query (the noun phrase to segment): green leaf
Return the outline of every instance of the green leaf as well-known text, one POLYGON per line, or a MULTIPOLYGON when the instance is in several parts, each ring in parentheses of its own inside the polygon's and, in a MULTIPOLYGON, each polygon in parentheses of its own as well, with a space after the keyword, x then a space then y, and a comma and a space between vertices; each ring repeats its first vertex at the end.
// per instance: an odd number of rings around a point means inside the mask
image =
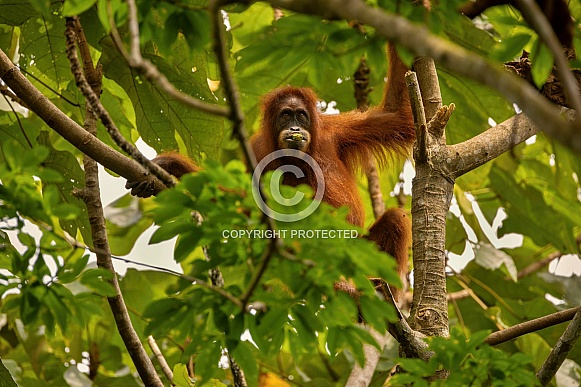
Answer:
POLYGON ((310 308, 298 305, 293 308, 293 314, 302 324, 306 329, 304 333, 312 334, 313 335, 317 332, 322 332, 323 328, 321 322, 316 315, 312 312, 310 308))
POLYGON ((398 359, 403 369, 418 376, 427 377, 433 374, 437 370, 433 366, 433 364, 430 368, 430 363, 426 363, 426 362, 420 359, 398 359))
POLYGON ((172 383, 179 387, 191 387, 196 386, 194 382, 189 376, 186 364, 178 363, 173 367, 173 376, 172 383))
POLYGON ((108 205, 105 209, 106 224, 109 238, 109 242, 112 254, 119 255, 126 255, 132 250, 138 238, 152 225, 153 221, 150 216, 144 216, 148 206, 151 205, 151 201, 140 201, 128 194, 127 194, 108 205))
POLYGON ((531 54, 532 72, 533 80, 536 86, 540 88, 546 81, 553 68, 554 60, 550 50, 546 45, 541 43, 538 38, 533 45, 533 50, 531 54))
POLYGON ((29 250, 33 250, 36 249, 36 242, 34 238, 29 234, 24 232, 19 232, 18 235, 18 239, 24 246, 28 247, 29 250))
MULTIPOLYGON (((202 11, 190 11, 188 12, 180 13, 181 17, 177 25, 179 25, 191 49, 201 49, 205 47, 210 40, 210 33, 211 27, 208 12, 202 11)), ((166 26, 172 22, 169 17, 166 26)))
POLYGON ((75 104, 77 102, 72 95, 66 92, 67 86, 71 79, 71 73, 68 59, 61 53, 64 46, 64 36, 65 24, 59 11, 61 4, 53 4, 44 0, 38 0, 33 3, 38 9, 42 9, 41 13, 27 20, 21 27, 22 36, 20 50, 21 57, 19 63, 26 72, 32 73, 36 76, 30 81, 46 95, 54 97, 54 91, 59 90, 68 98, 72 98, 75 104), (39 83, 39 77, 43 78, 39 83))
POLYGON ((236 347, 232 353, 233 357, 236 362, 242 369, 244 373, 246 379, 249 385, 258 385, 258 362, 254 354, 255 347, 248 341, 241 341, 236 347))
POLYGON ((94 0, 65 0, 63 8, 63 16, 73 16, 78 15, 82 13, 92 7, 95 2, 94 0))
POLYGON ((152 235, 149 242, 150 244, 154 244, 162 242, 173 238, 180 234, 184 233, 193 229, 196 227, 191 220, 187 219, 178 219, 178 220, 162 224, 152 235))
POLYGON ((52 211, 52 214, 60 219, 71 220, 76 219, 81 213, 81 209, 71 204, 66 203, 62 203, 55 206, 52 211))
POLYGON ((57 210, 60 226, 71 235, 77 235, 77 231, 80 231, 84 241, 89 246, 92 242, 89 220, 85 204, 79 199, 71 194, 72 189, 80 189, 84 184, 84 174, 76 157, 71 152, 58 150, 53 145, 49 133, 43 130, 37 140, 49 149, 49 154, 43 165, 48 169, 54 170, 60 173, 63 179, 52 181, 44 181, 43 194, 47 190, 53 190, 55 208, 57 203, 64 206, 57 210))
POLYGON ((501 94, 494 90, 477 82, 442 70, 438 70, 438 76, 441 88, 442 100, 447 104, 453 102, 457 106, 446 127, 446 137, 449 144, 459 143, 481 133, 490 127, 488 121, 490 117, 496 122, 502 122, 515 114, 513 106, 501 94))
POLYGON ((202 339, 203 348, 196 358, 196 367, 197 373, 200 377, 200 384, 208 381, 217 373, 219 361, 222 354, 222 349, 218 342, 214 342, 211 338, 204 336, 202 339))
POLYGON ((117 25, 123 25, 126 21, 128 12, 126 3, 120 0, 98 0, 98 16, 102 26, 109 32, 110 27, 109 14, 109 9, 113 10, 113 17, 117 25))
POLYGON ((361 312, 365 321, 374 327, 377 331, 381 332, 385 330, 387 320, 396 321, 397 317, 395 310, 392 305, 380 299, 374 294, 369 297, 366 296, 359 299, 361 312))
POLYGON ((509 217, 504 221, 501 229, 504 233, 511 232, 519 233, 531 237, 537 245, 542 246, 551 242, 556 248, 563 252, 576 252, 577 248, 573 231, 574 226, 566 217, 547 206, 543 197, 543 193, 527 184, 515 180, 515 176, 501 169, 495 165, 491 170, 490 177, 491 187, 497 194, 501 200, 509 217), (552 227, 547 227, 548 223, 552 227))
POLYGON ((147 307, 143 313, 143 317, 148 318, 154 318, 152 317, 162 318, 167 315, 172 314, 176 312, 181 309, 185 305, 183 301, 173 298, 166 298, 151 303, 147 307))
POLYGON ((68 330, 68 319, 70 312, 68 308, 51 288, 49 288, 44 299, 45 305, 46 307, 55 318, 57 323, 64 335, 68 330))
POLYGON ((190 253, 197 247, 201 237, 202 237, 202 232, 196 228, 186 233, 181 235, 176 244, 174 252, 174 258, 176 262, 180 262, 187 258, 190 253))
POLYGON ((4 386, 5 387, 18 387, 18 386, 14 381, 10 373, 2 361, 0 361, 0 385, 4 386))
POLYGON ((116 292, 112 285, 108 282, 114 275, 108 271, 104 269, 92 269, 84 272, 79 281, 84 285, 85 285, 92 289, 98 294, 102 296, 111 297, 115 296, 116 292))
POLYGON ((48 13, 50 8, 50 1, 44 0, 33 0, 29 2, 39 11, 43 13, 48 13))
MULTIPOLYGON (((351 329, 347 330, 344 340, 351 350, 355 359, 360 366, 363 367, 365 359, 365 355, 363 351, 363 341, 361 341, 361 337, 363 334, 363 329, 354 327, 351 329)), ((374 342, 373 338, 367 332, 367 339, 371 340, 365 342, 374 342)))
MULTIPOLYGON (((5 24, 13 26, 21 25, 27 20, 40 12, 37 8, 33 6, 33 2, 26 0, 18 0, 16 1, 10 1, 9 3, 3 2, 0 5, 0 24, 5 24)), ((49 3, 47 0, 43 3, 49 3)))
POLYGON ((491 58, 497 60, 501 62, 505 62, 513 60, 521 55, 523 50, 530 40, 531 38, 531 34, 517 34, 504 39, 498 44, 494 48, 491 53, 491 58))
POLYGON ((46 292, 46 287, 38 283, 35 283, 23 289, 22 292, 20 307, 20 313, 22 320, 25 325, 34 323, 38 317, 42 304, 43 299, 46 292))
POLYGON ((38 258, 37 258, 33 268, 33 272, 41 281, 45 275, 48 276, 50 275, 50 270, 47 266, 43 255, 39 254, 38 258))

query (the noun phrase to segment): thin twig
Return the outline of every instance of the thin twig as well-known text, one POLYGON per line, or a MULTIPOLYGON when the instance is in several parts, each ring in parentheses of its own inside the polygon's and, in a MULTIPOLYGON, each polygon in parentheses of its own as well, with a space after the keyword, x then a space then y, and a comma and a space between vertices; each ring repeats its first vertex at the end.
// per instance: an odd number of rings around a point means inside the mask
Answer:
MULTIPOLYGON (((55 95, 66 102, 70 105, 74 107, 81 107, 79 103, 73 101, 61 93, 60 93, 40 78, 36 76, 32 73, 27 71, 26 69, 20 68, 18 69, 23 72, 26 76, 31 78, 49 90, 55 95)), ((28 106, 24 105, 22 106, 24 106, 28 108, 28 106)))
POLYGON ((254 291, 258 285, 271 259, 274 255, 276 248, 277 239, 271 238, 267 247, 262 255, 260 259, 260 263, 254 272, 252 277, 245 291, 240 297, 243 304, 247 304, 249 301, 254 291))
POLYGON ((447 294, 447 298, 448 302, 453 302, 464 299, 470 297, 474 294, 472 290, 470 289, 464 289, 462 290, 447 294))
POLYGON ((23 128, 22 121, 21 123, 20 117, 16 112, 13 105, 8 98, 6 94, 2 93, 2 95, 8 105, 12 111, 12 112, 18 123, 21 132, 30 148, 34 147, 33 146, 26 132, 23 128))
MULTIPOLYGON (((170 269, 141 262, 139 262, 112 255, 111 258, 122 262, 139 266, 174 275, 191 283, 212 291, 227 299, 242 310, 243 308, 243 304, 240 300, 221 288, 196 277, 178 272, 170 269)), ((95 254, 104 253, 104 250, 96 248, 92 248, 80 243, 72 238, 60 235, 62 238, 74 248, 78 248, 85 249, 95 254)), ((55 231, 51 229, 54 234, 55 231)))
POLYGON ((517 273, 517 279, 520 280, 525 277, 534 273, 548 265, 553 261, 563 256, 562 252, 556 252, 551 254, 545 258, 539 261, 536 261, 527 266, 522 270, 517 273))
MULTIPOLYGON (((216 55, 222 78, 222 84, 224 88, 230 108, 228 117, 233 123, 232 135, 237 138, 241 145, 248 164, 253 172, 256 169, 257 161, 253 151, 250 146, 244 123, 244 116, 240 102, 240 96, 229 70, 223 32, 224 27, 224 22, 220 12, 220 1, 210 1, 209 8, 213 41, 213 48, 216 55)), ((229 350, 228 352, 228 358, 235 387, 245 387, 248 385, 243 371, 233 357, 229 350)), ((253 290, 249 293, 245 293, 240 299, 245 309, 253 290)), ((272 218, 266 217, 267 225, 273 230, 275 230, 275 225, 272 218)), ((272 253, 261 261, 266 265, 272 255, 272 253)), ((275 237, 270 241, 277 244, 281 241, 275 237)), ((259 185, 259 190, 260 194, 264 199, 264 195, 259 185)))
POLYGON ((209 5, 212 26, 213 48, 216 55, 222 78, 222 83, 230 108, 230 113, 228 117, 233 122, 232 136, 238 140, 241 144, 243 153, 246 160, 251 171, 255 171, 257 164, 257 160, 250 144, 244 122, 244 114, 241 107, 239 92, 235 84, 229 68, 227 54, 224 42, 224 36, 223 29, 225 28, 222 16, 220 12, 220 7, 226 2, 217 0, 212 0, 209 5))
POLYGON ((398 306, 396 302, 390 287, 384 279, 380 278, 369 278, 374 284, 375 290, 383 295, 384 299, 394 307, 398 317, 397 323, 387 322, 388 331, 396 340, 400 345, 400 353, 403 353, 407 357, 421 358, 427 361, 432 354, 426 350, 427 344, 422 340, 425 336, 411 328, 407 322, 405 317, 398 306))
POLYGON ((409 71, 405 75, 406 80, 406 84, 410 98, 411 107, 416 131, 417 154, 413 158, 418 162, 424 162, 428 161, 427 144, 428 139, 426 131, 427 125, 425 112, 421 94, 417 77, 415 72, 409 71))
POLYGON ((172 274, 194 284, 212 291, 229 300, 235 305, 241 309, 244 309, 244 305, 239 299, 235 297, 231 294, 227 292, 222 288, 209 283, 199 278, 190 275, 184 274, 165 268, 144 263, 132 261, 122 257, 112 256, 113 259, 132 264, 153 269, 159 271, 168 272, 166 273, 172 274))
POLYGON ((155 355, 162 370, 170 382, 171 386, 176 386, 173 382, 173 372, 169 366, 167 362, 156 341, 151 334, 148 338, 148 343, 154 355, 155 355))
MULTIPOLYGON (((189 275, 177 272, 170 269, 141 262, 137 262, 129 259, 111 255, 111 258, 122 262, 139 266, 174 275, 189 282, 212 291, 227 299, 242 310, 244 306, 240 300, 221 288, 213 285, 199 278, 189 275)), ((66 234, 64 234, 59 236, 68 243, 72 247, 87 250, 95 254, 107 254, 106 250, 95 247, 89 247, 79 242, 66 234)), ((59 235, 58 232, 50 227, 46 226, 45 229, 59 235)))
POLYGON ((8 86, 5 85, 0 83, 0 92, 6 100, 8 103, 8 98, 13 101, 17 103, 23 107, 29 109, 25 102, 21 100, 18 96, 13 93, 8 86))

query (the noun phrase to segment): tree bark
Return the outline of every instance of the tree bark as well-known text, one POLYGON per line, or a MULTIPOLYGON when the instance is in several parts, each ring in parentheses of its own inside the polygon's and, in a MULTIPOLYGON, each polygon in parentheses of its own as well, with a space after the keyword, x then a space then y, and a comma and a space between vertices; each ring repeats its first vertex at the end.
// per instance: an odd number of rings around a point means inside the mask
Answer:
POLYGON ((453 193, 454 181, 441 173, 438 167, 439 158, 435 156, 445 151, 445 137, 443 127, 433 117, 439 118, 438 113, 443 110, 438 80, 433 61, 427 58, 419 58, 414 64, 414 68, 417 72, 417 87, 407 75, 411 101, 415 104, 413 108, 418 138, 414 151, 414 158, 416 162, 416 173, 412 187, 412 216, 414 275, 414 292, 409 321, 412 328, 427 336, 449 336, 445 265, 445 243, 446 219, 453 193), (416 91, 418 85, 422 95, 416 91))

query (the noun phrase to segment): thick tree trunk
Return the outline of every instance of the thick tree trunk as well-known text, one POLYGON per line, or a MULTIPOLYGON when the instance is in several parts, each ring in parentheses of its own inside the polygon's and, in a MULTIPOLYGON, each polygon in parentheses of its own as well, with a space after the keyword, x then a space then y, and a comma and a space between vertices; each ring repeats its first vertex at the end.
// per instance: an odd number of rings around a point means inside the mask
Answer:
POLYGON ((439 156, 446 153, 444 128, 449 112, 447 107, 443 107, 434 62, 427 58, 419 58, 414 64, 421 95, 414 88, 413 82, 408 81, 417 133, 417 141, 414 150, 416 173, 412 188, 412 221, 413 237, 414 285, 413 299, 409 322, 412 328, 428 336, 442 336, 447 337, 449 333, 448 322, 445 265, 445 249, 446 219, 453 193, 454 181, 440 165, 444 161, 439 156))

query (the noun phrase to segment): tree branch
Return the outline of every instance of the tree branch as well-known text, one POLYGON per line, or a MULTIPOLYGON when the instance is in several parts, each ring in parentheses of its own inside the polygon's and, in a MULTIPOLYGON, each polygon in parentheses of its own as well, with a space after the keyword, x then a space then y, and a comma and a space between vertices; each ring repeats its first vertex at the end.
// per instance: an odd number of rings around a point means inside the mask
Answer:
POLYGON ((148 343, 154 355, 155 355, 162 370, 170 382, 171 386, 176 386, 173 382, 173 372, 169 366, 154 337, 151 334, 148 338, 148 343))
POLYGON ((503 330, 495 332, 489 335, 485 342, 490 345, 493 346, 506 342, 520 336, 571 320, 581 309, 580 307, 577 307, 558 312, 512 326, 503 330))
MULTIPOLYGON (((107 298, 120 335, 139 374, 145 385, 164 387, 131 322, 119 285, 111 257, 102 205, 100 197, 100 193, 97 162, 85 154, 84 158, 85 188, 76 192, 76 196, 80 197, 86 205, 91 229, 93 244, 98 251, 97 255, 97 266, 112 273, 112 278, 108 281, 112 286, 116 295, 107 298)), ((75 43, 75 19, 68 18, 65 34, 67 38, 67 54, 71 62, 71 71, 80 72, 75 43)), ((101 86, 99 80, 102 74, 97 74, 90 59, 85 57, 84 62, 87 66, 90 61, 90 68, 84 68, 96 89, 91 91, 94 95, 100 94, 101 86)), ((96 118, 91 106, 86 104, 85 128, 90 136, 96 136, 96 118)), ((87 54, 88 49, 80 50, 87 54)))
MULTIPOLYGON (((241 309, 244 307, 241 301, 237 298, 220 287, 193 276, 181 273, 165 268, 157 266, 147 264, 140 262, 136 262, 122 257, 112 256, 113 259, 132 264, 156 270, 165 272, 176 276, 189 282, 194 283, 199 286, 207 289, 214 292, 219 295, 223 297, 231 302, 236 306, 241 309)), ((83 246, 77 246, 83 248, 88 248, 83 246)), ((96 252, 96 250, 94 251, 90 249, 92 252, 96 252)))
POLYGON ((407 358, 416 358, 428 361, 433 356, 433 352, 427 350, 428 344, 423 340, 426 336, 419 332, 412 329, 405 319, 401 319, 395 323, 389 323, 388 326, 389 333, 397 340, 400 345, 400 353, 407 358))
POLYGON ((454 181, 440 172, 441 165, 445 162, 442 156, 446 146, 443 128, 454 106, 441 106, 441 97, 434 62, 427 58, 419 58, 416 70, 421 71, 416 82, 412 73, 405 74, 416 127, 421 129, 414 148, 414 158, 416 162, 416 173, 412 186, 412 229, 413 237, 414 287, 412 306, 409 319, 411 327, 426 335, 448 337, 449 333, 446 293, 445 256, 445 241, 446 219, 453 193, 454 181), (422 101, 431 101, 424 107, 422 101))
POLYGON ((551 380, 566 358, 568 354, 575 344, 581 335, 581 308, 577 308, 577 311, 573 319, 560 338, 543 364, 541 368, 537 373, 537 377, 540 381, 542 386, 546 386, 551 380))
POLYGON ((389 333, 382 334, 368 326, 363 326, 373 337, 379 346, 379 349, 372 345, 368 344, 363 344, 363 350, 365 357, 365 362, 363 367, 360 366, 358 362, 356 362, 346 382, 345 386, 368 386, 371 382, 375 373, 375 370, 380 359, 380 356, 388 341, 389 337, 389 333))
MULTIPOLYGON (((523 269, 517 273, 517 279, 520 280, 536 272, 544 267, 548 265, 554 260, 560 258, 564 254, 558 251, 551 254, 545 258, 540 260, 541 261, 536 261, 527 266, 523 269)), ((507 275, 507 281, 509 278, 507 275)))
POLYGON ((418 81, 417 76, 415 72, 409 71, 411 72, 406 73, 406 84, 410 98, 411 107, 416 131, 416 143, 414 159, 419 162, 426 162, 428 159, 427 147, 428 148, 427 142, 428 140, 426 130, 427 125, 426 120, 426 116, 418 81))
POLYGON ((423 340, 426 336, 419 332, 413 330, 409 325, 394 299, 391 289, 386 281, 381 278, 369 278, 374 283, 375 291, 382 295, 384 299, 394 307, 396 311, 398 319, 397 323, 387 322, 388 331, 396 340, 400 345, 400 353, 409 358, 420 358, 427 361, 432 356, 431 352, 426 351, 427 343, 423 340))
MULTIPOLYGON (((509 119, 462 143, 448 146, 446 159, 449 160, 445 165, 446 172, 451 178, 455 179, 495 158, 516 146, 540 131, 539 127, 535 125, 531 119, 523 114, 517 114, 509 119), (474 152, 473 149, 482 149, 482 152, 474 152)), ((575 120, 576 111, 562 107, 560 110, 565 117, 570 121, 575 120)))
MULTIPOLYGON (((94 136, 88 133, 79 125, 56 107, 53 103, 28 81, 15 65, 9 59, 0 48, 0 77, 31 111, 37 115, 51 128, 83 153, 89 156, 100 164, 131 181, 143 180, 148 173, 140 164, 114 150, 94 136)), ((151 175, 150 178, 154 184, 157 192, 165 188, 163 183, 151 175)))

